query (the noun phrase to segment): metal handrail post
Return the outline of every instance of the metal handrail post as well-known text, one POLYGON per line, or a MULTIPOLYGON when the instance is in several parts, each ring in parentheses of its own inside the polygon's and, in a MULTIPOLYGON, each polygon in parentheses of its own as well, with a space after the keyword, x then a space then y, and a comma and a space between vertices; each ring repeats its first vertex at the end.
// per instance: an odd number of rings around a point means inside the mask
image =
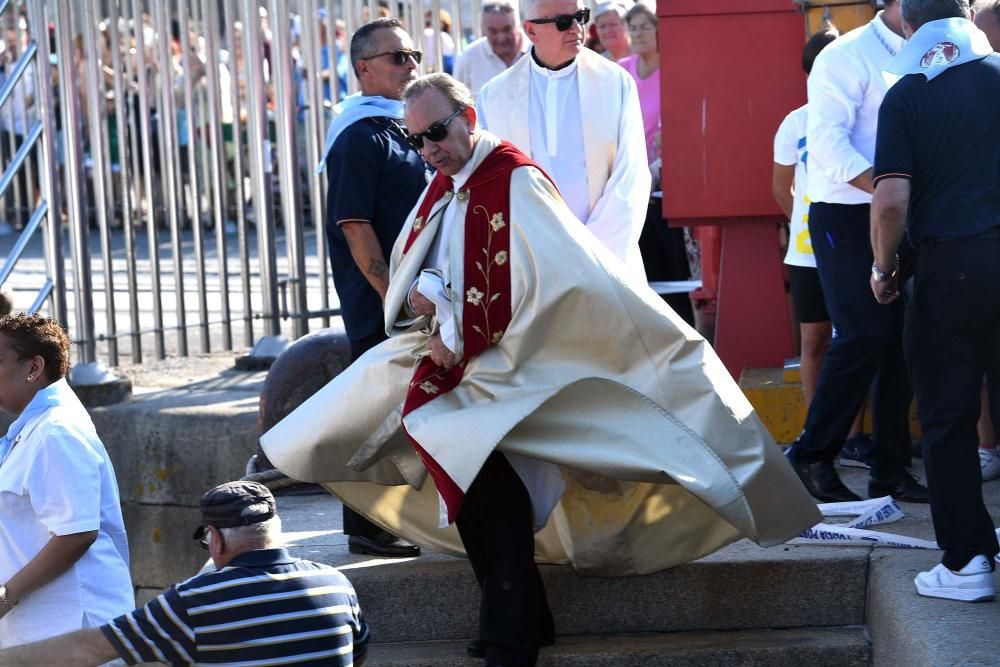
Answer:
POLYGON ((308 333, 308 312, 306 296, 304 242, 302 226, 302 203, 297 155, 296 128, 297 121, 295 79, 291 54, 290 33, 290 19, 287 2, 283 0, 270 0, 272 24, 272 78, 275 89, 277 142, 282 215, 285 227, 286 245, 291 281, 291 301, 293 337, 297 339, 308 333))
MULTIPOLYGON (((440 0, 432 0, 431 18, 432 38, 435 48, 435 56, 433 66, 435 72, 444 72, 443 61, 443 49, 444 43, 443 41, 440 17, 441 9, 441 4, 440 0)), ((420 35, 423 39, 423 30, 420 35)))
POLYGON ((159 253, 157 213, 153 180, 152 123, 149 100, 149 85, 147 73, 143 6, 141 0, 132 0, 134 26, 133 31, 138 58, 137 75, 139 103, 143 182, 146 202, 146 221, 152 292, 152 304, 154 327, 154 347, 156 358, 161 360, 166 357, 165 340, 162 299, 162 283, 159 253))
POLYGON ((119 0, 110 0, 110 15, 109 24, 113 75, 113 91, 115 102, 115 118, 118 137, 120 168, 119 174, 122 208, 122 218, 129 301, 129 313, 131 328, 131 359, 133 363, 141 363, 143 358, 142 353, 140 329, 141 325, 138 306, 138 280, 136 260, 135 233, 135 220, 133 216, 131 183, 130 183, 127 156, 134 161, 137 157, 134 152, 135 132, 131 132, 127 122, 126 111, 129 107, 129 98, 126 94, 123 79, 123 67, 119 26, 119 0))
POLYGON ((255 338, 253 328, 253 307, 251 293, 249 247, 244 190, 243 139, 243 124, 241 118, 241 102, 239 84, 241 69, 238 64, 237 49, 241 47, 235 35, 236 12, 233 3, 227 3, 224 9, 226 13, 223 21, 226 44, 229 50, 230 90, 233 108, 233 137, 234 157, 233 161, 234 181, 234 193, 240 262, 242 303, 243 309, 243 345, 248 348, 253 345, 255 338))
POLYGON ((54 115, 54 93, 52 88, 50 50, 44 0, 29 0, 29 24, 37 49, 36 55, 37 79, 36 85, 37 105, 44 135, 41 145, 39 179, 43 197, 48 206, 47 222, 44 242, 48 273, 53 283, 51 316, 68 328, 68 319, 66 299, 66 282, 62 243, 61 204, 57 159, 55 149, 56 141, 54 115))
POLYGON ((176 122, 177 118, 174 96, 174 85, 170 44, 170 25, 168 9, 171 0, 154 0, 157 41, 160 70, 159 80, 160 104, 158 111, 160 121, 162 157, 161 163, 164 172, 166 207, 170 223, 176 310, 176 323, 178 352, 179 356, 188 356, 182 245, 181 210, 178 167, 180 160, 176 122))
MULTIPOLYGON (((330 107, 336 105, 340 100, 340 85, 338 67, 338 59, 339 47, 337 43, 337 36, 334 0, 326 0, 326 18, 327 36, 328 66, 330 71, 329 78, 331 94, 330 107)), ((324 121, 321 125, 321 131, 325 131, 326 124, 324 121)), ((347 6, 346 2, 343 3, 345 15, 347 6)), ((321 118, 325 119, 325 113, 321 118)))
MULTIPOLYGON (((309 18, 303 22, 302 40, 302 52, 305 60, 306 78, 305 84, 306 98, 306 126, 308 178, 310 189, 311 217, 315 233, 316 253, 319 267, 318 272, 320 291, 321 310, 329 310, 329 302, 326 242, 324 218, 325 205, 321 174, 317 174, 314 167, 320 159, 321 143, 325 139, 321 136, 323 115, 323 91, 321 83, 317 28, 318 24, 313 18, 317 17, 318 11, 316 0, 304 0, 304 16, 309 18)), ((321 320, 324 328, 330 327, 330 320, 327 315, 321 320)), ((337 84, 336 78, 331 83, 337 84)))
POLYGON ((96 343, 94 337, 94 325, 88 240, 89 232, 85 206, 85 184, 82 154, 79 102, 78 96, 69 92, 77 89, 74 64, 71 56, 73 50, 69 0, 56 0, 54 22, 58 45, 58 68, 61 96, 62 125, 65 147, 66 199, 72 256, 74 282, 76 343, 78 354, 78 363, 88 364, 96 362, 96 343))
POLYGON ((106 304, 106 320, 109 363, 113 366, 118 365, 117 333, 115 313, 115 300, 112 265, 109 211, 114 206, 108 195, 109 184, 106 179, 110 169, 106 163, 110 156, 104 149, 106 126, 104 85, 100 68, 102 55, 97 47, 95 36, 97 32, 95 0, 86 0, 82 3, 83 35, 86 66, 89 133, 95 211, 98 222, 104 269, 103 275, 106 304))
POLYGON ((464 41, 462 0, 455 0, 454 4, 453 28, 453 32, 452 36, 455 47, 455 58, 464 51, 463 41, 464 41))
POLYGON ((219 81, 218 46, 219 26, 218 3, 213 0, 202 0, 202 12, 206 43, 206 71, 209 142, 211 153, 210 169, 212 200, 216 238, 219 277, 220 307, 224 323, 222 328, 223 348, 230 351, 233 347, 230 299, 228 285, 229 280, 227 256, 225 189, 223 162, 224 152, 222 140, 219 81))
POLYGON ((199 334, 200 352, 207 354, 210 350, 208 319, 209 319, 205 270, 204 239, 203 235, 198 167, 198 162, 196 134, 198 121, 194 106, 190 35, 191 25, 188 7, 189 0, 177 0, 178 20, 180 27, 181 66, 183 73, 183 97, 187 122, 187 136, 188 190, 190 197, 191 224, 194 242, 197 294, 199 314, 199 334))
MULTIPOLYGON (((411 4, 414 20, 414 28, 411 35, 416 49, 424 50, 424 35, 423 31, 424 23, 424 4, 423 0, 412 0, 411 4)), ((417 70, 419 74, 425 74, 428 70, 429 62, 426 58, 417 70)))
POLYGON ((265 105, 266 95, 263 78, 263 62, 257 0, 241 0, 240 6, 243 25, 243 40, 245 68, 247 79, 248 141, 252 190, 256 215, 260 260, 260 269, 265 337, 255 343, 251 355, 273 356, 287 345, 280 335, 274 222, 271 198, 272 163, 265 105))

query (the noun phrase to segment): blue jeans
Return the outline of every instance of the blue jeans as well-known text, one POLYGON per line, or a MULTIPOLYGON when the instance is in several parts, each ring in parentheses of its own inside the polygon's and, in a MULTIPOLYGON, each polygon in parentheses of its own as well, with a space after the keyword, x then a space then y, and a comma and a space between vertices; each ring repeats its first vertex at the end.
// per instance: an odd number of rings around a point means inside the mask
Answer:
POLYGON ((910 460, 911 441, 909 433, 908 413, 912 395, 904 363, 902 340, 904 307, 900 299, 890 305, 877 304, 871 291, 870 279, 873 256, 870 243, 870 206, 812 203, 809 215, 809 228, 827 308, 834 327, 834 336, 822 366, 815 395, 809 409, 803 431, 789 452, 790 460, 807 463, 834 459, 842 447, 855 417, 871 389, 873 402, 872 413, 874 447, 870 457, 872 477, 888 478, 901 474, 910 460))

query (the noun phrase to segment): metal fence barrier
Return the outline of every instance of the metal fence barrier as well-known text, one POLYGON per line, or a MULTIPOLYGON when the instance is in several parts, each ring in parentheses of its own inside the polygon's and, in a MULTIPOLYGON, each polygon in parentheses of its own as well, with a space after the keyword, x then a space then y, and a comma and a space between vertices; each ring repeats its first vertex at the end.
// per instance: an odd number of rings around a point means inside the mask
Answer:
POLYGON ((326 181, 314 172, 336 102, 358 88, 349 67, 345 81, 337 73, 351 34, 370 17, 392 11, 408 28, 418 48, 435 45, 422 70, 443 69, 442 7, 450 12, 456 52, 479 35, 482 0, 48 0, 0 0, 0 25, 5 30, 0 55, 0 118, 3 170, 0 180, 0 222, 23 227, 0 272, 0 285, 13 289, 17 309, 43 309, 68 327, 77 352, 76 381, 101 382, 105 367, 140 363, 147 358, 250 348, 269 356, 315 327, 327 327, 340 312, 329 277, 324 221, 326 181))

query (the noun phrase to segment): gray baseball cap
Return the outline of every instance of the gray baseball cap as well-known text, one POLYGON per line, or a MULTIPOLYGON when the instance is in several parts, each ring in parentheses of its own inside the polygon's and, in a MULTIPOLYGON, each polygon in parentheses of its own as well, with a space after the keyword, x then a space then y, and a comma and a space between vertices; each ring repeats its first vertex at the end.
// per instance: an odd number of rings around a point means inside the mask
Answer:
POLYGON ((251 481, 235 481, 219 485, 203 494, 200 499, 201 523, 192 537, 197 540, 203 539, 208 525, 220 528, 230 528, 250 525, 268 520, 276 515, 276 504, 273 496, 267 488, 259 483, 251 481))

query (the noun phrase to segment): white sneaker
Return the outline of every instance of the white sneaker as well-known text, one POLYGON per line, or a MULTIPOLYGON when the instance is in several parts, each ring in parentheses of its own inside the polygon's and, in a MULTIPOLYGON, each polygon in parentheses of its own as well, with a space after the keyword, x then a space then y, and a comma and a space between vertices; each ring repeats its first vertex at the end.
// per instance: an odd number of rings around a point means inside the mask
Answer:
POLYGON ((950 570, 940 563, 929 571, 918 574, 914 581, 918 594, 927 597, 933 597, 960 601, 973 602, 993 600, 995 595, 995 588, 989 560, 984 555, 976 555, 967 565, 957 572, 950 570))
POLYGON ((999 478, 1000 476, 1000 453, 995 446, 989 449, 981 448, 978 449, 980 461, 982 477, 983 482, 999 478))

